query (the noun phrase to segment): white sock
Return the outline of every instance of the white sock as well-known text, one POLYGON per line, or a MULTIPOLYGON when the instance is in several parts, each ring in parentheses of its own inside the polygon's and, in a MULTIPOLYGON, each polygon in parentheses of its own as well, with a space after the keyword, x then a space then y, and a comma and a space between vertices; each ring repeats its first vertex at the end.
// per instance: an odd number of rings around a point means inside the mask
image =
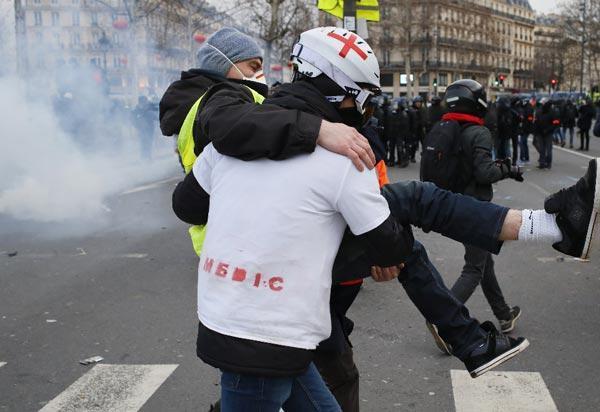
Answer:
POLYGON ((532 210, 526 209, 522 211, 522 223, 519 232, 518 239, 521 241, 546 242, 556 243, 562 241, 563 236, 556 222, 556 215, 553 214, 549 214, 543 210, 532 210))

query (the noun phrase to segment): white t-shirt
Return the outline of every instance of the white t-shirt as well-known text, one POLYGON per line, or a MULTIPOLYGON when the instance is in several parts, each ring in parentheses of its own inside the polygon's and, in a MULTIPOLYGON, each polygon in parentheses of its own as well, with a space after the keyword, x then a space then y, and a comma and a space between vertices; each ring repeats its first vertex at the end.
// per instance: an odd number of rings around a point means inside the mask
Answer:
POLYGON ((206 327, 225 335, 297 348, 314 349, 318 343, 330 335, 329 298, 333 263, 347 223, 354 234, 359 235, 378 227, 390 214, 387 203, 381 195, 375 171, 358 172, 349 159, 317 147, 313 154, 301 155, 285 161, 259 160, 248 162, 219 154, 211 144, 206 147, 194 164, 193 173, 200 185, 210 196, 210 208, 206 235, 198 270, 198 317, 206 327))

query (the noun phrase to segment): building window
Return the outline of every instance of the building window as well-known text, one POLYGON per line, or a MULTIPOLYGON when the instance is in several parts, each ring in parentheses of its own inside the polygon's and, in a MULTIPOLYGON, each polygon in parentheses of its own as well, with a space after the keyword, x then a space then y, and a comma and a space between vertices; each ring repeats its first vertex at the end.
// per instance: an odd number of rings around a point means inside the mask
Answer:
POLYGON ((393 74, 391 73, 382 73, 381 76, 381 85, 384 86, 393 86, 393 74))
POLYGON ((72 14, 72 22, 73 26, 79 26, 80 24, 80 16, 79 11, 73 11, 72 14))
POLYGON ((93 12, 91 15, 91 21, 92 25, 98 25, 98 14, 97 12, 93 12))
POLYGON ((34 14, 34 24, 37 26, 41 26, 42 24, 42 16, 41 12, 37 11, 35 11, 34 14))
POLYGON ((439 73, 438 76, 438 80, 439 86, 444 87, 448 85, 448 77, 447 73, 439 73))
POLYGON ((419 79, 419 86, 428 86, 429 84, 429 73, 422 73, 419 79))
POLYGON ((52 26, 57 26, 59 25, 59 21, 60 17, 59 16, 59 12, 52 12, 52 26))

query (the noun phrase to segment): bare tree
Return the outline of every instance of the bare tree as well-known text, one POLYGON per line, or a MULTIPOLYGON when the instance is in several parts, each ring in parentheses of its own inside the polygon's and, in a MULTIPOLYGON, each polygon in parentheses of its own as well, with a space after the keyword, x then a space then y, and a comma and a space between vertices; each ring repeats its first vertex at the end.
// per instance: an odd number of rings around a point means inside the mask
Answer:
MULTIPOLYGON (((291 44, 299 33, 310 28, 314 27, 316 15, 316 8, 312 5, 302 0, 254 0, 250 9, 250 20, 256 24, 257 30, 257 35, 263 40, 265 47, 264 65, 266 74, 269 75, 272 59, 274 55, 280 57, 289 51, 291 44)), ((238 4, 243 3, 238 0, 238 4)))
POLYGON ((594 81, 598 82, 600 79, 599 63, 600 55, 600 0, 569 0, 561 6, 562 26, 567 38, 577 43, 579 50, 575 57, 579 62, 579 75, 580 81, 579 88, 583 89, 583 82, 586 70, 587 71, 589 82, 589 91, 594 85, 594 81))

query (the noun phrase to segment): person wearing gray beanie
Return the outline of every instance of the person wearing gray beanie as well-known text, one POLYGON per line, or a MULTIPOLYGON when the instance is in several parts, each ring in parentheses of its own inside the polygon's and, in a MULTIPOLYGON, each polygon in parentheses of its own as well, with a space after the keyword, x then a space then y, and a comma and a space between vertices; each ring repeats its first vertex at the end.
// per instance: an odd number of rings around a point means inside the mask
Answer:
POLYGON ((197 60, 198 68, 204 70, 213 72, 225 77, 233 64, 246 60, 257 58, 262 60, 262 52, 256 41, 249 36, 231 27, 225 27, 215 32, 209 37, 204 45, 200 47, 197 53, 197 60))

